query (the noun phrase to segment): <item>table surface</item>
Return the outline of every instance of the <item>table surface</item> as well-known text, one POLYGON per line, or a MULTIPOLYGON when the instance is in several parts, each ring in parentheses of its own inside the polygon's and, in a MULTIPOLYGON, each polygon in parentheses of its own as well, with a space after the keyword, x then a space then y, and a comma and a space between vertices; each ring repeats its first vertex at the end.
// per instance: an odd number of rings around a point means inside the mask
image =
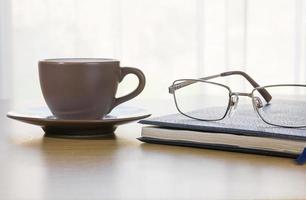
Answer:
MULTIPOLYGON (((306 166, 298 166, 291 159, 194 148, 149 144, 140 142, 136 138, 140 136, 141 125, 134 123, 127 124, 118 128, 113 139, 86 140, 45 138, 42 130, 38 127, 5 118, 5 114, 9 108, 9 102, 1 101, 0 112, 1 132, 0 137, 0 199, 32 199, 71 199, 75 200, 80 199, 201 199, 205 198, 232 199, 257 199, 274 199, 295 198, 306 199, 306 166)), ((157 111, 168 112, 167 104, 159 103, 153 101, 157 111)), ((153 103, 148 103, 151 107, 153 103)))

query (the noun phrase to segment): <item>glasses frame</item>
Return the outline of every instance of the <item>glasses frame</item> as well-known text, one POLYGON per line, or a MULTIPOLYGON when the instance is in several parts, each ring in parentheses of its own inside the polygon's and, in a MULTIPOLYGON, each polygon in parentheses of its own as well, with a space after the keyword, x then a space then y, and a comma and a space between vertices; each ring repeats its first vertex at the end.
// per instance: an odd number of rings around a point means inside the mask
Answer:
POLYGON ((180 113, 185 116, 190 118, 202 121, 218 121, 224 119, 227 115, 229 111, 231 102, 230 100, 232 92, 230 88, 230 87, 227 86, 219 83, 207 81, 199 79, 178 79, 173 82, 173 86, 177 82, 187 81, 200 82, 216 85, 220 86, 224 88, 228 91, 228 102, 227 107, 225 113, 222 117, 223 118, 213 119, 203 119, 190 116, 185 113, 179 108, 178 103, 176 96, 175 91, 172 93, 174 98, 176 108, 179 112, 180 113))
POLYGON ((266 89, 266 88, 275 87, 304 87, 306 88, 306 85, 302 84, 276 84, 272 85, 260 86, 248 75, 244 72, 240 71, 230 71, 219 74, 198 79, 181 79, 175 80, 169 88, 169 93, 173 95, 175 103, 176 109, 183 115, 192 119, 203 121, 219 121, 224 119, 228 114, 234 104, 232 97, 235 96, 239 97, 240 96, 245 96, 251 98, 253 107, 255 111, 261 120, 267 124, 274 126, 288 128, 306 128, 306 125, 298 126, 280 125, 269 122, 260 114, 258 106, 256 104, 256 98, 254 94, 255 91, 258 91, 268 104, 272 98, 272 97, 266 89), (194 117, 182 112, 178 105, 178 102, 176 96, 175 91, 183 87, 185 87, 196 82, 200 82, 220 86, 224 88, 228 91, 228 102, 227 107, 225 113, 221 118, 215 119, 203 119, 194 117), (252 93, 232 92, 229 86, 220 83, 208 81, 206 80, 229 75, 241 75, 249 81, 254 88, 251 92, 252 93))
POLYGON ((258 87, 253 89, 251 93, 252 103, 253 107, 257 114, 262 120, 263 121, 268 124, 274 126, 286 128, 306 128, 306 125, 298 126, 281 125, 272 123, 267 121, 264 117, 260 114, 259 109, 256 105, 254 93, 256 91, 258 91, 258 89, 266 88, 279 87, 302 87, 306 88, 306 85, 302 84, 272 84, 274 85, 269 85, 258 87))

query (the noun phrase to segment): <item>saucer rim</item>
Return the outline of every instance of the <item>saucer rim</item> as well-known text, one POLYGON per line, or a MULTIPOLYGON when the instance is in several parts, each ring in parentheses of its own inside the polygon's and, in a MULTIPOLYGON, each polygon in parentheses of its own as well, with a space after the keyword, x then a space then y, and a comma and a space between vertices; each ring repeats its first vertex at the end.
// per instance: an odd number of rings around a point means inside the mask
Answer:
MULTIPOLYGON (((152 114, 146 111, 145 109, 139 108, 141 109, 144 111, 143 112, 136 116, 128 117, 117 118, 99 119, 67 119, 47 118, 36 116, 38 117, 32 116, 27 116, 24 114, 18 113, 18 111, 14 111, 14 110, 7 112, 6 117, 10 118, 11 119, 23 121, 30 121, 28 120, 35 121, 42 121, 46 122, 69 123, 79 123, 77 124, 83 123, 87 123, 85 124, 92 123, 104 123, 102 122, 108 123, 124 121, 131 121, 146 118, 151 116, 152 114)), ((129 106, 127 107, 138 108, 140 107, 129 106)), ((32 107, 29 109, 34 108, 40 108, 38 107, 32 107)), ((46 106, 41 106, 42 108, 46 106)))
POLYGON ((83 119, 76 120, 58 119, 37 118, 33 117, 24 117, 8 113, 6 116, 11 119, 22 121, 41 121, 48 122, 67 123, 79 123, 77 124, 83 123, 87 123, 85 124, 92 123, 108 123, 126 121, 131 121, 146 118, 151 116, 153 114, 138 115, 140 116, 132 117, 127 117, 121 118, 107 119, 93 120, 87 119, 81 120, 83 119))

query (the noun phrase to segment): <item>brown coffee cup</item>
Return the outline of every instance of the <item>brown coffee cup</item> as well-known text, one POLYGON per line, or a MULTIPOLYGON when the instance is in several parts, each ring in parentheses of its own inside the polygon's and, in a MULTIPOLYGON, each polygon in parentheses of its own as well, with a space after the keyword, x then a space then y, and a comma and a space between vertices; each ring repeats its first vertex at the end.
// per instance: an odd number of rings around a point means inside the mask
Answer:
POLYGON ((99 59, 89 58, 67 58, 63 59, 47 59, 39 61, 39 75, 42 92, 45 100, 51 112, 56 118, 65 119, 100 119, 110 112, 114 107, 135 97, 143 91, 145 84, 145 76, 139 69, 128 67, 120 67, 120 63, 119 60, 98 58, 99 59), (139 83, 136 89, 130 93, 122 97, 117 98, 115 97, 118 85, 127 74, 133 74, 137 76, 139 83))

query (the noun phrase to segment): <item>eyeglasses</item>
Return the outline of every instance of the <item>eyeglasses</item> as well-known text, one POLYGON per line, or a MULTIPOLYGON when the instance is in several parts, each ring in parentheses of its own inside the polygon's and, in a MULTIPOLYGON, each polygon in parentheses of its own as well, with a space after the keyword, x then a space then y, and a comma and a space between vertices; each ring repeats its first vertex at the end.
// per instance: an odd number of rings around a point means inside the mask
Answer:
POLYGON ((227 115, 231 116, 236 107, 241 96, 250 97, 252 100, 252 104, 254 109, 258 115, 265 123, 276 126, 291 128, 301 128, 306 127, 306 85, 296 84, 286 84, 270 85, 262 87, 247 74, 241 71, 230 71, 219 74, 198 79, 181 79, 174 81, 172 85, 169 88, 169 93, 173 95, 177 110, 182 114, 190 118, 205 121, 216 121, 224 119, 227 115), (234 92, 226 85, 215 82, 207 81, 214 78, 228 76, 231 75, 242 75, 254 88, 251 93, 234 92))

